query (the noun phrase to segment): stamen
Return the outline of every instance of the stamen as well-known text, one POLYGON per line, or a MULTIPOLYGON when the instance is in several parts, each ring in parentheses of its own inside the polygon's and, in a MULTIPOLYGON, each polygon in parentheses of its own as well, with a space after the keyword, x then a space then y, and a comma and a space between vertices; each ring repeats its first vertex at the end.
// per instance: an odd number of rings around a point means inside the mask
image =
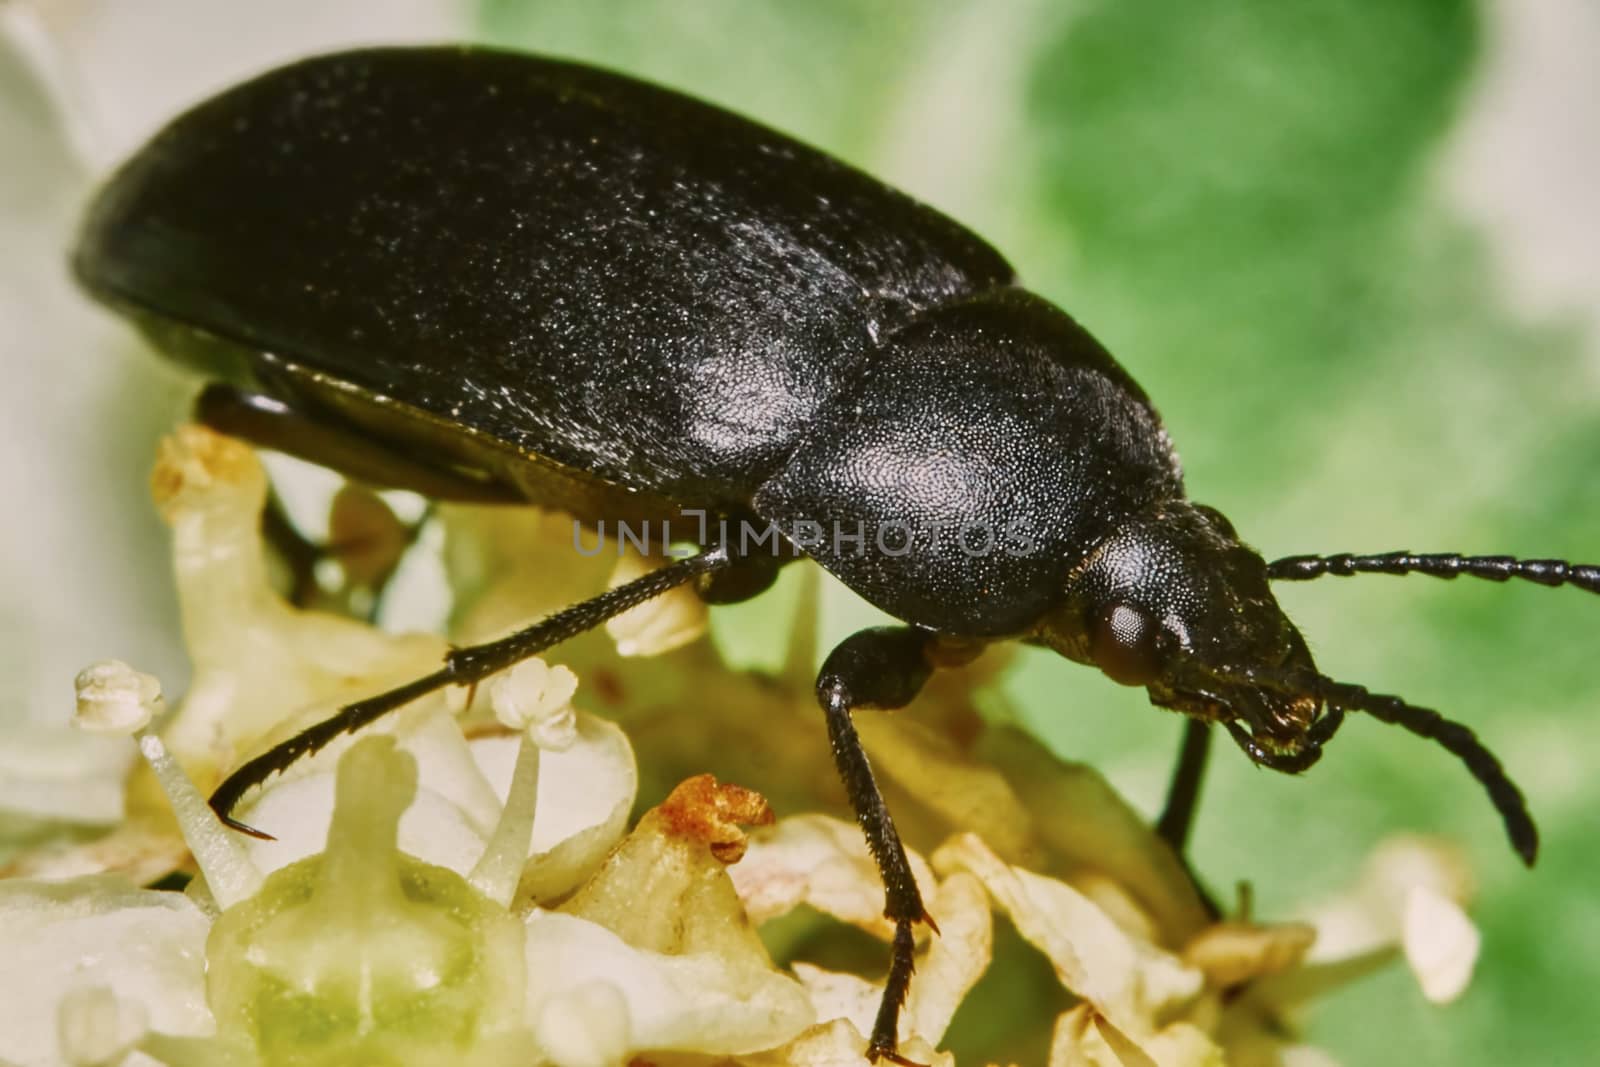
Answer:
POLYGON ((505 907, 511 904, 528 857, 537 806, 541 749, 563 751, 576 742, 576 721, 571 699, 577 688, 577 679, 566 666, 550 667, 538 658, 525 661, 500 674, 490 685, 491 704, 503 725, 523 731, 511 783, 501 815, 482 855, 467 879, 478 891, 505 907))
POLYGON ((157 736, 145 733, 139 739, 140 750, 168 798, 183 837, 195 859, 218 906, 225 910, 234 904, 253 896, 261 887, 262 877, 240 841, 215 815, 206 800, 157 736))
POLYGON ((219 822, 206 801, 158 736, 148 731, 149 724, 164 704, 158 680, 119 661, 103 661, 83 670, 77 677, 77 724, 83 729, 101 733, 122 733, 134 737, 168 799, 182 835, 201 870, 218 905, 224 909, 255 894, 263 878, 240 843, 219 822))

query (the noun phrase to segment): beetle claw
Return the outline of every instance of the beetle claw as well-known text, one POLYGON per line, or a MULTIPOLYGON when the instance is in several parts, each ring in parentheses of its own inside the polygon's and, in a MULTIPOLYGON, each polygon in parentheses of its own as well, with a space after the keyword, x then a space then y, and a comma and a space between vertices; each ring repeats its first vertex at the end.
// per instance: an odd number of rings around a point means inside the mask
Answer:
POLYGON ((235 819, 228 815, 218 812, 218 818, 228 828, 262 841, 273 841, 278 840, 275 836, 235 819))

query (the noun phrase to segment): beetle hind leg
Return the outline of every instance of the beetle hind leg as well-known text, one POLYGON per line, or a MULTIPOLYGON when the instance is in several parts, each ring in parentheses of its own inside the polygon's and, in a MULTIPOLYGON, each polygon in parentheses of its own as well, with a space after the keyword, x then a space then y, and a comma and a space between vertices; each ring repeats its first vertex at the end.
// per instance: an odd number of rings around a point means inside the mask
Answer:
POLYGON ((938 931, 924 906, 901 841, 852 721, 852 712, 860 707, 899 708, 912 701, 933 670, 928 655, 934 634, 906 627, 884 627, 859 631, 832 651, 819 674, 816 691, 826 718, 831 750, 858 822, 884 882, 886 899, 885 916, 895 924, 890 970, 867 1049, 867 1059, 909 1063, 897 1053, 898 1023, 913 971, 914 925, 924 921, 938 931))
POLYGON ((212 383, 201 390, 193 408, 196 421, 218 432, 337 471, 352 480, 378 488, 406 489, 437 500, 489 503, 521 502, 523 497, 489 477, 476 477, 468 472, 427 463, 335 419, 299 409, 292 404, 269 394, 249 392, 224 383, 212 383))

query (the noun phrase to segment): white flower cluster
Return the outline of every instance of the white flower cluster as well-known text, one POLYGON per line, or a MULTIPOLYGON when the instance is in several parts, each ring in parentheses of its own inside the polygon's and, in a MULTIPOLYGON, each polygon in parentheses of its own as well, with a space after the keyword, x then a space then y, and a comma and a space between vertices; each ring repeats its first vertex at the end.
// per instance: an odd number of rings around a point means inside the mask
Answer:
MULTIPOLYGON (((80 725, 136 736, 145 764, 129 779, 126 819, 104 836, 72 847, 27 851, 10 861, 0 893, 0 1058, 20 1064, 415 1063, 606 1065, 722 1062, 764 1067, 860 1063, 881 988, 870 977, 795 957, 776 964, 761 931, 812 915, 887 939, 881 884, 855 826, 827 815, 775 816, 761 794, 691 775, 630 828, 639 766, 623 729, 578 709, 581 673, 533 659, 491 680, 482 700, 426 698, 360 739, 346 739, 273 781, 237 814, 277 839, 252 840, 222 828, 203 798, 229 766, 352 698, 429 670, 445 647, 438 638, 387 635, 359 621, 294 609, 270 590, 257 519, 265 500, 265 476, 247 446, 192 427, 167 441, 153 484, 174 535, 174 559, 196 676, 183 704, 166 718, 156 680, 115 662, 92 666, 78 677, 80 725), (182 893, 130 887, 192 866, 199 874, 182 893)), ((886 780, 932 814, 907 826, 942 843, 911 860, 940 933, 924 932, 903 1025, 902 1053, 919 1063, 953 1064, 939 1048, 957 1011, 994 961, 994 917, 1001 915, 1048 959, 1074 1007, 1037 1025, 1048 1029, 1051 1064, 1305 1063, 1286 1018, 1303 1001, 1404 951, 1428 997, 1447 1000, 1466 985, 1478 942, 1460 909, 1468 879, 1446 851, 1421 843, 1390 846, 1358 889, 1312 925, 1209 920, 1181 866, 1098 777, 1003 736, 980 758, 954 744, 931 725, 863 718, 863 733, 886 780), (1073 818, 1032 822, 1023 796, 1045 797, 1073 818)), ((511 604, 528 575, 500 570, 489 547, 481 583, 491 629, 548 607, 511 604)), ((717 745, 715 668, 692 654, 680 652, 708 718, 676 729, 717 745)), ((692 638, 698 609, 679 601, 633 620, 631 634, 692 638)), ((807 777, 829 781, 826 751, 796 743, 789 757, 807 777)))

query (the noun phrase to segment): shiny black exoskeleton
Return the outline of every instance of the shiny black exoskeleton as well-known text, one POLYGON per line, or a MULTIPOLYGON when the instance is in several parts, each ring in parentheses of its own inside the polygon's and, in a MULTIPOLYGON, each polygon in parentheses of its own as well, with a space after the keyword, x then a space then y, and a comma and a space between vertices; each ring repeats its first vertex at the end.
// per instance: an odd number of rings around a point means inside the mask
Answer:
POLYGON ((1004 259, 969 231, 856 170, 754 123, 672 92, 584 66, 477 48, 363 50, 300 62, 230 90, 174 121, 111 177, 89 214, 74 265, 91 293, 134 318, 162 348, 217 378, 198 403, 205 422, 371 481, 458 499, 519 500, 563 508, 590 522, 709 516, 702 551, 500 641, 452 653, 441 671, 359 704, 240 767, 212 800, 224 818, 245 791, 298 757, 436 687, 480 679, 678 584, 694 581, 712 601, 753 596, 797 548, 906 625, 859 632, 828 657, 817 683, 837 762, 886 884, 895 958, 869 1052, 895 1058, 897 1016, 911 973, 913 924, 927 915, 850 720, 854 708, 908 704, 933 668, 1000 638, 1044 644, 1193 717, 1161 832, 1181 849, 1213 721, 1259 763, 1293 772, 1311 766, 1347 711, 1362 710, 1436 740, 1462 757, 1495 799, 1517 851, 1531 863, 1537 838, 1518 791, 1468 729, 1426 710, 1323 677, 1268 589, 1269 580, 1367 572, 1515 577, 1600 591, 1600 569, 1551 561, 1448 556, 1299 557, 1268 565, 1216 511, 1188 502, 1175 453, 1146 394, 1070 316, 1016 285, 1004 259), (722 536, 720 519, 780 532, 767 541, 722 536))

